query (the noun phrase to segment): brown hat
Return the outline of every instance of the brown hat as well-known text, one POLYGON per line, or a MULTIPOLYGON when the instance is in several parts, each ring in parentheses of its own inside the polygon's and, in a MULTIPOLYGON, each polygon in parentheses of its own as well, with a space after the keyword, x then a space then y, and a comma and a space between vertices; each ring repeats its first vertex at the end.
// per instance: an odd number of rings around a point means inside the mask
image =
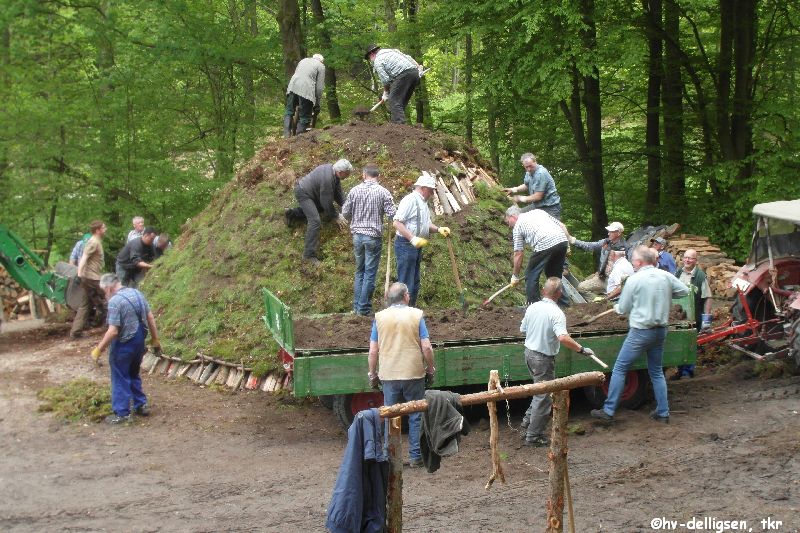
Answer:
POLYGON ((380 46, 376 44, 370 44, 366 49, 364 56, 365 59, 369 59, 369 56, 372 52, 380 49, 380 46))

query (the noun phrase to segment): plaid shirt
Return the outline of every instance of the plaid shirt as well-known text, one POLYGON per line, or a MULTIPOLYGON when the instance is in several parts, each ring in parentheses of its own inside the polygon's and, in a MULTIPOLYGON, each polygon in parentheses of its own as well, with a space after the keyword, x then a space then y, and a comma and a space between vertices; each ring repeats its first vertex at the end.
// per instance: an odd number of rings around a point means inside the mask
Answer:
POLYGON ((396 49, 380 49, 377 53, 374 62, 374 69, 380 80, 383 85, 388 85, 404 71, 414 68, 418 68, 418 63, 412 58, 396 49))
POLYGON ((374 180, 367 180, 350 190, 342 208, 342 215, 350 221, 351 234, 361 234, 372 237, 381 237, 383 226, 383 216, 391 217, 395 214, 396 210, 392 196, 389 191, 374 180))
POLYGON ((522 251, 526 242, 535 252, 544 251, 562 242, 567 242, 567 237, 557 220, 542 210, 537 209, 519 215, 518 219, 513 229, 513 251, 522 251))

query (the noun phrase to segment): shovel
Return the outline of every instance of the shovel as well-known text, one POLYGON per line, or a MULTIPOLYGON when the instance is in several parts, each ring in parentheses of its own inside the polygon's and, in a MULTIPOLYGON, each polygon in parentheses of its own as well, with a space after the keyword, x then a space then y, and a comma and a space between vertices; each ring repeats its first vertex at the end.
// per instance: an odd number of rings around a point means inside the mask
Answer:
POLYGON ((391 262, 391 250, 393 242, 391 232, 389 235, 387 250, 387 255, 386 270, 385 281, 384 300, 386 301, 390 284, 391 262))
POLYGON ((463 288, 460 279, 455 258, 451 240, 449 236, 446 239, 448 247, 449 254, 456 283, 458 290, 460 294, 460 303, 461 301, 463 315, 466 316, 468 307, 466 302, 463 288))
POLYGON ((584 326, 588 325, 605 316, 610 314, 615 311, 613 308, 611 308, 585 321, 574 324, 573 327, 577 327, 584 326))
POLYGON ((513 286, 509 283, 503 287, 493 294, 480 305, 484 306, 488 304, 495 298, 513 286))

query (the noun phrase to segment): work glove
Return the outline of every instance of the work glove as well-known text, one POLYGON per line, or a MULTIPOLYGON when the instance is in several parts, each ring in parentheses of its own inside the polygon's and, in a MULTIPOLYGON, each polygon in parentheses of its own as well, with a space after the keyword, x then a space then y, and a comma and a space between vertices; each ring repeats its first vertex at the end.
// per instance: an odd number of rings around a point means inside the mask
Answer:
POLYGON ((100 366, 100 360, 101 352, 98 346, 94 347, 92 350, 90 354, 90 355, 93 361, 96 365, 100 366))
POLYGON ((382 101, 388 101, 389 97, 389 92, 385 90, 384 91, 381 98, 382 101))
POLYGON ((603 296, 597 296, 591 301, 596 302, 600 302, 605 300, 606 298, 603 296))
POLYGON ((445 237, 449 237, 451 232, 451 231, 449 227, 438 227, 438 232, 441 236, 445 237))
POLYGON ((509 283, 512 287, 516 287, 519 283, 520 282, 520 278, 518 276, 514 275, 512 275, 509 283))
POLYGON ((162 349, 160 345, 161 344, 152 344, 151 347, 153 354, 158 357, 162 355, 162 349))
POLYGON ((583 348, 582 354, 588 356, 586 357, 595 355, 595 353, 592 349, 585 346, 581 347, 583 348))
POLYGON ((574 244, 576 240, 577 239, 573 236, 571 234, 568 238, 569 242, 569 244, 574 244))
POLYGON ((379 378, 377 373, 368 373, 369 382, 372 389, 378 390, 381 384, 381 382, 379 378))
POLYGON ((519 195, 515 195, 512 197, 512 201, 515 203, 521 203, 523 197, 519 195))
POLYGON ((411 240, 410 243, 416 248, 421 248, 427 245, 429 240, 419 237, 414 236, 411 240))
POLYGON ((436 369, 434 368, 430 371, 426 371, 425 380, 425 384, 426 388, 431 388, 435 380, 435 375, 436 369))
POLYGON ((349 224, 347 220, 344 216, 340 214, 336 220, 336 222, 341 230, 345 230, 349 228, 349 224))

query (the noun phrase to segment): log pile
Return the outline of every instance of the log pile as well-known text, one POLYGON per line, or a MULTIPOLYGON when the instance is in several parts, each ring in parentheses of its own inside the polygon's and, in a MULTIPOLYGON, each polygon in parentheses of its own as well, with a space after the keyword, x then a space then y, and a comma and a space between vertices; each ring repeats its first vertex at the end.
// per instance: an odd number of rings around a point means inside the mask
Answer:
POLYGON ((672 236, 668 242, 668 250, 674 257, 677 264, 681 265, 682 255, 687 249, 693 249, 698 252, 698 265, 706 272, 711 290, 714 296, 726 297, 732 279, 739 269, 735 264, 734 259, 730 258, 718 247, 709 242, 709 237, 684 233, 672 236))
POLYGON ((447 171, 438 171, 434 172, 422 171, 422 174, 433 178, 436 183, 436 190, 433 196, 434 214, 439 215, 451 215, 459 212, 476 201, 475 183, 481 182, 490 187, 498 187, 497 181, 480 167, 468 167, 458 160, 448 155, 437 154, 437 159, 447 164, 447 171))
POLYGON ((8 273, 4 268, 0 267, 0 300, 2 304, 3 315, 11 320, 20 313, 25 313, 29 312, 29 292, 21 287, 8 273))
POLYGON ((252 368, 240 364, 232 363, 200 354, 193 360, 185 361, 177 357, 170 357, 163 354, 158 356, 148 351, 143 360, 141 366, 142 370, 150 374, 161 374, 171 378, 187 378, 199 385, 208 386, 215 384, 235 390, 260 390, 264 392, 276 392, 286 389, 291 389, 291 376, 281 370, 276 370, 264 376, 255 375, 252 368))

